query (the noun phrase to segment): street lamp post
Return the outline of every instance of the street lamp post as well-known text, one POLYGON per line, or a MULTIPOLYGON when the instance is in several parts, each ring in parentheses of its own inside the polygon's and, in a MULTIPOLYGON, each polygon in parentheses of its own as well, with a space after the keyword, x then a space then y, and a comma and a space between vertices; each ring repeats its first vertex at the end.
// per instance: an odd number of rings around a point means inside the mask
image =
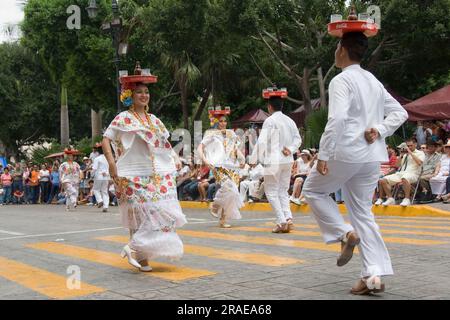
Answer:
MULTIPOLYGON (((121 43, 120 39, 122 28, 122 19, 120 16, 119 8, 117 0, 112 0, 112 9, 113 17, 110 22, 103 23, 101 29, 106 32, 110 33, 112 38, 114 51, 114 58, 116 81, 116 96, 117 112, 119 113, 121 108, 120 95, 119 69, 121 60, 119 55, 125 55, 127 51, 127 44, 121 43)), ((91 18, 95 17, 98 9, 95 0, 90 0, 89 5, 86 9, 88 13, 91 18)))

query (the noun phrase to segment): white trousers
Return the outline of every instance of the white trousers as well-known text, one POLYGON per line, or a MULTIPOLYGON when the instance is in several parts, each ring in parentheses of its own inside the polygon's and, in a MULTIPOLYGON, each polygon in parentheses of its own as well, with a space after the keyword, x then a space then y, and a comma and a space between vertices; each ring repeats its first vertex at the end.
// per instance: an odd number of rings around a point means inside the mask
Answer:
POLYGON ((376 275, 392 275, 393 271, 390 257, 372 212, 372 197, 378 182, 380 167, 380 163, 376 162, 362 163, 348 163, 330 160, 328 164, 329 173, 324 176, 318 173, 314 165, 303 189, 303 193, 322 232, 324 239, 327 244, 341 241, 349 231, 355 230, 361 239, 359 250, 362 261, 362 268, 361 277, 376 275), (347 224, 340 213, 337 205, 328 194, 342 189, 342 196, 347 208, 351 225, 347 224))
POLYGON ((264 180, 264 188, 266 196, 268 200, 276 214, 277 220, 277 224, 285 224, 287 219, 292 219, 292 214, 290 209, 290 205, 288 191, 290 185, 290 181, 292 164, 281 164, 269 170, 265 171, 264 180), (267 174, 268 171, 272 174, 267 174))
POLYGON ((94 195, 96 199, 97 203, 103 202, 103 208, 106 209, 109 207, 109 195, 108 190, 109 184, 109 180, 94 180, 93 189, 94 195))
POLYGON ((258 197, 258 190, 260 185, 260 181, 258 180, 254 181, 248 180, 243 180, 245 181, 241 181, 239 186, 241 199, 245 202, 247 201, 247 191, 249 195, 254 197, 258 197))

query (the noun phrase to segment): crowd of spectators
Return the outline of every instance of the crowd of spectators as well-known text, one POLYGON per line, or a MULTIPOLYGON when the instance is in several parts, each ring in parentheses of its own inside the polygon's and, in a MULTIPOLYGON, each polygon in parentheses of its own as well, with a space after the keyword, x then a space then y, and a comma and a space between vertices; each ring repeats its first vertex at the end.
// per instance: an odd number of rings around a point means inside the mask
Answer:
MULTIPOLYGON (((450 120, 441 122, 419 122, 413 136, 397 146, 387 146, 387 152, 389 161, 381 165, 379 185, 374 195, 374 205, 390 206, 399 202, 403 206, 408 206, 413 203, 450 202, 450 120)), ((60 161, 39 165, 23 160, 4 168, 0 164, 0 204, 37 204, 66 203, 63 187, 60 182, 59 171, 60 161)), ((219 187, 216 183, 212 170, 206 165, 192 163, 189 159, 181 158, 184 167, 178 172, 177 181, 178 198, 182 201, 191 201, 212 202, 219 187)), ((299 149, 294 156, 289 193, 291 202, 298 205, 305 203, 302 193, 302 187, 317 159, 318 149, 299 149)), ((264 191, 264 169, 261 164, 255 165, 246 164, 240 171, 240 180, 239 191, 244 202, 260 202, 267 201, 264 191)), ((99 155, 95 147, 89 157, 82 157, 80 166, 81 170, 79 200, 79 204, 97 205, 93 189, 92 162, 99 155)), ((117 205, 113 183, 110 181, 109 192, 112 205, 117 205)), ((336 190, 332 195, 337 203, 343 203, 341 190, 336 190)))

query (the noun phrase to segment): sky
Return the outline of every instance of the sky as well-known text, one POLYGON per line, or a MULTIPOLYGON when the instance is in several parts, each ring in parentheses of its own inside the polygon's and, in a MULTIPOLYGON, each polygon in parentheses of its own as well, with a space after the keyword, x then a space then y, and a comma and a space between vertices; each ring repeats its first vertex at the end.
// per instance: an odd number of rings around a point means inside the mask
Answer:
POLYGON ((18 0, 0 0, 0 42, 4 42, 8 38, 3 34, 4 27, 10 24, 14 24, 15 25, 19 23, 23 20, 23 11, 22 7, 18 5, 18 0))

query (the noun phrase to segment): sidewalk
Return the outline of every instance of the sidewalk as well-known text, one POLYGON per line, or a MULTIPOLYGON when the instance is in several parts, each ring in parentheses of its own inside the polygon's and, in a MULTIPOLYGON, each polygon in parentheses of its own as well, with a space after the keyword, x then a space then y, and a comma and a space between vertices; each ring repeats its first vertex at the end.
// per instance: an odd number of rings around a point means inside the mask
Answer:
MULTIPOLYGON (((386 207, 380 206, 373 206, 372 211, 377 216, 390 216, 413 217, 450 217, 450 204, 436 203, 429 205, 414 205, 407 207, 403 207, 399 205, 395 205, 386 207)), ((240 211, 273 211, 269 203, 262 202, 260 203, 246 203, 240 211)), ((207 210, 209 207, 209 203, 194 201, 181 201, 181 207, 185 209, 202 209, 207 210)), ((291 203, 291 211, 309 214, 311 208, 307 204, 299 206, 291 203)), ((340 204, 339 206, 341 213, 346 214, 347 210, 344 204, 340 204)))

